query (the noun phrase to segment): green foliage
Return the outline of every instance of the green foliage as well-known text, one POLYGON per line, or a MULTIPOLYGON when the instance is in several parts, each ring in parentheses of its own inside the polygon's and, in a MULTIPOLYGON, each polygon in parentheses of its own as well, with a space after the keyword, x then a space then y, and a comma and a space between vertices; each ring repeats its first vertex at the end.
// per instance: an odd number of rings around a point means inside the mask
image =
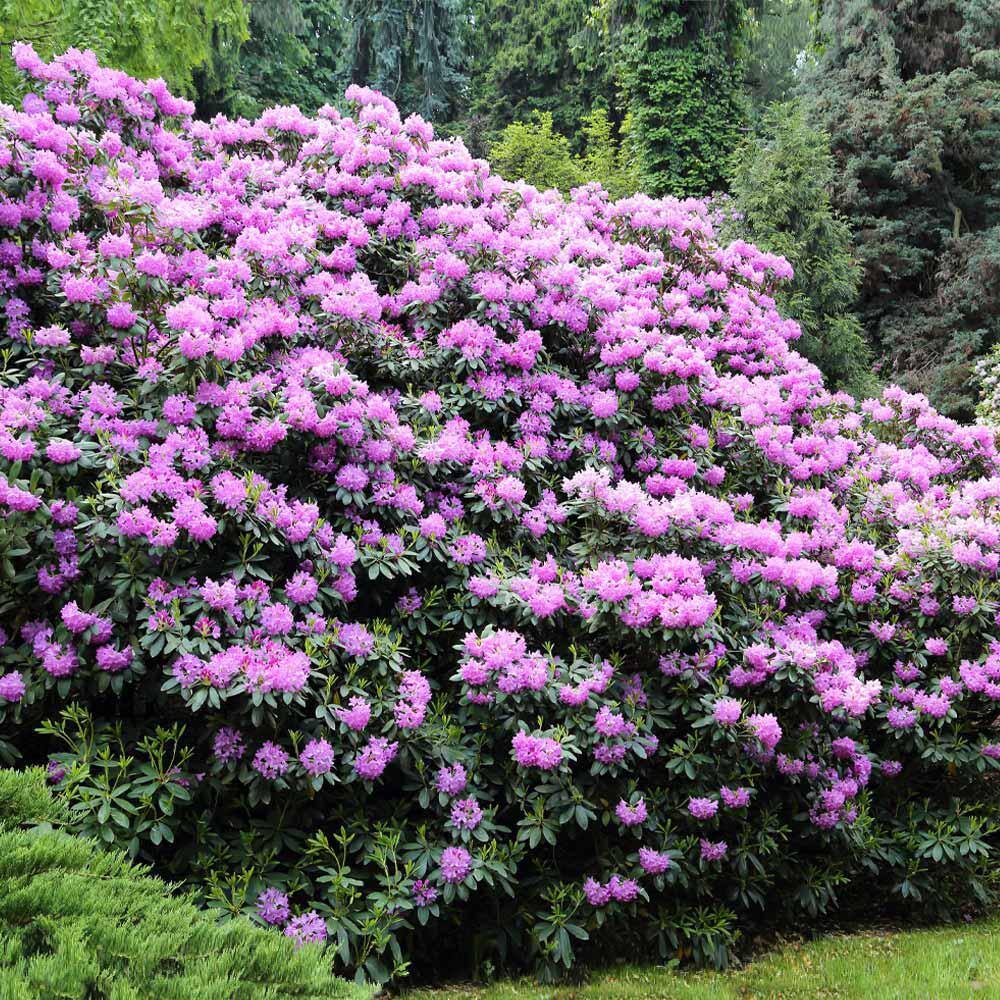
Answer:
POLYGON ((513 181, 524 180, 540 189, 557 188, 564 193, 584 182, 583 170, 570 148, 569 139, 554 130, 551 115, 546 111, 537 111, 529 122, 517 122, 505 128, 498 141, 490 150, 490 162, 500 176, 513 181))
POLYGON ((616 199, 636 192, 639 179, 631 155, 631 146, 627 131, 621 142, 616 141, 613 127, 604 108, 597 108, 582 118, 584 149, 582 156, 574 156, 569 139, 555 130, 552 116, 546 112, 536 112, 530 121, 514 123, 505 129, 490 151, 490 160, 495 170, 508 180, 524 180, 541 189, 555 188, 566 194, 573 187, 595 181, 599 183, 616 199))
POLYGON ((63 814, 62 805, 53 798, 47 787, 45 770, 39 768, 34 768, 24 771, 0 770, 0 828, 57 821, 63 814))
POLYGON ((746 83, 754 107, 763 110, 772 103, 788 99, 796 84, 799 69, 808 57, 814 29, 815 0, 760 0, 749 9, 751 17, 746 55, 746 83))
POLYGON ((704 195, 723 186, 728 160, 749 110, 743 91, 746 7, 742 0, 714 0, 708 4, 680 0, 636 0, 619 11, 620 25, 609 30, 621 32, 620 74, 628 102, 643 189, 649 194, 704 195))
POLYGON ((616 141, 613 126, 604 107, 598 107, 582 118, 582 132, 584 140, 583 169, 587 180, 596 180, 615 198, 626 197, 638 191, 641 185, 634 149, 634 144, 631 127, 631 117, 627 116, 620 131, 620 141, 616 141))
POLYGON ((574 139, 584 117, 598 106, 614 107, 616 97, 612 52, 602 36, 589 25, 590 0, 480 0, 475 8, 471 95, 471 113, 483 117, 486 130, 495 132, 514 122, 528 120, 535 111, 551 114, 555 130, 574 139))
POLYGON ((324 104, 335 104, 342 98, 349 74, 347 39, 349 28, 339 0, 263 0, 252 4, 249 37, 239 53, 235 92, 230 96, 227 110, 250 117, 255 116, 268 106, 294 104, 308 112, 314 112, 324 104))
POLYGON ((854 313, 861 273, 852 256, 850 227, 832 211, 828 189, 833 179, 833 162, 826 135, 810 127, 800 106, 780 103, 767 112, 758 131, 743 143, 733 160, 732 191, 740 234, 761 248, 782 255, 794 264, 795 279, 776 293, 783 313, 798 321, 803 333, 795 348, 820 367, 830 386, 866 396, 875 390, 869 353, 860 324, 854 313))
POLYGON ((5 46, 0 58, 0 100, 11 101, 20 95, 20 87, 10 58, 9 43, 16 41, 31 42, 43 59, 72 47, 94 50, 102 63, 123 70, 140 79, 163 77, 174 91, 190 96, 201 90, 223 87, 226 67, 231 64, 242 41, 247 37, 247 11, 243 0, 0 0, 0 38, 5 46))
POLYGON ((364 998, 371 992, 332 977, 322 951, 310 944, 295 952, 291 941, 239 919, 219 924, 186 900, 170 895, 166 886, 117 852, 105 853, 91 839, 65 834, 46 826, 24 830, 25 823, 56 820, 59 812, 45 786, 45 771, 34 769, 24 772, 0 771, 0 995, 7 1000, 37 1000, 42 997, 65 1000, 256 1000, 364 998))
POLYGON ((490 150, 490 159, 495 170, 507 180, 524 180, 540 189, 556 188, 564 193, 585 182, 581 165, 573 155, 568 138, 554 130, 552 114, 537 111, 529 122, 517 122, 505 128, 499 140, 490 150))
POLYGON ((820 22, 822 46, 815 67, 806 73, 805 89, 814 119, 830 134, 835 166, 832 187, 833 206, 848 217, 856 233, 856 251, 863 269, 859 315, 890 379, 926 393, 950 416, 969 416, 974 406, 974 363, 1000 336, 1000 27, 995 0, 888 0, 875 6, 866 0, 826 0, 820 22))
POLYGON ((468 8, 462 0, 342 0, 342 13, 348 27, 346 51, 350 59, 347 74, 348 81, 373 87, 393 99, 404 115, 417 111, 427 118, 448 120, 462 113, 468 82, 467 56, 468 8))

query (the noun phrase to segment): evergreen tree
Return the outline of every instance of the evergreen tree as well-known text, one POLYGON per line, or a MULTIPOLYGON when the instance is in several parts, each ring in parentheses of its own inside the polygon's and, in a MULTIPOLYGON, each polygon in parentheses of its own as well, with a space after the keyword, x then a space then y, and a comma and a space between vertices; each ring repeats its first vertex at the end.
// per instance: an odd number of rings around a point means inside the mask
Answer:
POLYGON ((347 25, 348 81, 373 87, 391 98, 404 114, 415 112, 435 121, 447 121, 464 112, 468 87, 467 40, 470 24, 465 0, 343 0, 343 14, 347 25))
POLYGON ((159 1000, 369 1000, 372 990, 352 985, 331 975, 329 959, 315 945, 296 949, 292 941, 273 930, 256 927, 242 917, 220 924, 211 914, 197 909, 188 897, 171 895, 168 886, 130 862, 121 851, 105 851, 97 841, 59 831, 68 813, 64 804, 56 804, 46 786, 45 772, 38 768, 22 772, 0 770, 0 996, 7 1000, 40 1000, 44 998, 155 998, 159 1000))
POLYGON ((800 106, 782 103, 769 109, 756 133, 746 140, 735 156, 731 188, 739 235, 763 248, 786 257, 794 265, 795 277, 778 295, 783 313, 798 321, 803 333, 795 347, 822 370, 829 386, 863 396, 875 389, 870 356, 859 321, 854 313, 861 273, 852 256, 850 228, 832 211, 829 193, 834 170, 827 137, 809 126, 800 106))
POLYGON ((787 100, 795 88, 799 73, 808 57, 814 29, 813 20, 816 5, 815 0, 756 0, 750 9, 751 22, 749 27, 746 57, 746 84, 753 106, 762 112, 773 103, 787 100))
POLYGON ((0 0, 0 41, 4 42, 0 62, 0 100, 16 101, 21 89, 10 56, 9 44, 18 40, 32 43, 43 59, 72 47, 93 50, 103 64, 123 70, 140 79, 163 77, 174 92, 193 97, 200 89, 214 90, 224 86, 227 67, 232 67, 240 45, 247 35, 247 13, 242 0, 144 0, 140 3, 124 3, 120 0, 0 0))
POLYGON ((338 103, 349 80, 350 64, 346 56, 348 27, 340 0, 254 0, 250 8, 250 37, 240 51, 234 91, 230 96, 228 111, 253 117, 270 105, 294 104, 308 113, 314 113, 321 105, 338 103))
POLYGON ((524 180, 542 190, 555 188, 565 193, 574 187, 583 184, 585 180, 582 168, 572 152, 568 139, 554 129, 552 114, 537 111, 529 122, 516 122, 508 126, 490 150, 490 161, 494 170, 506 179, 513 181, 524 180))
POLYGON ((643 189, 649 194, 703 195, 724 186, 727 161, 739 139, 749 108, 744 94, 744 63, 747 8, 743 0, 632 0, 613 11, 608 33, 620 37, 619 68, 629 110, 643 189))
POLYGON ((952 416, 970 416, 974 401, 974 360, 1000 338, 1000 23, 995 0, 824 0, 819 27, 821 45, 815 68, 806 73, 804 88, 815 120, 830 134, 835 166, 831 187, 834 206, 851 220, 863 273, 859 313, 889 378, 929 394, 936 405, 952 416))
POLYGON ((574 187, 593 182, 599 183, 612 198, 621 198, 634 193, 638 188, 638 177, 634 165, 626 121, 621 142, 616 141, 614 130, 607 114, 601 106, 583 117, 581 125, 584 152, 579 156, 573 153, 569 139, 554 129, 552 116, 546 112, 535 112, 529 122, 516 122, 506 127, 488 153, 493 169, 511 181, 524 180, 540 189, 556 188, 566 194, 574 187))
POLYGON ((598 106, 606 108, 612 121, 617 123, 613 54, 605 39, 589 22, 590 0, 480 0, 475 8, 472 71, 472 112, 485 120, 487 130, 496 131, 516 121, 527 121, 535 111, 550 115, 556 132, 569 137, 578 152, 577 134, 584 116, 598 106))

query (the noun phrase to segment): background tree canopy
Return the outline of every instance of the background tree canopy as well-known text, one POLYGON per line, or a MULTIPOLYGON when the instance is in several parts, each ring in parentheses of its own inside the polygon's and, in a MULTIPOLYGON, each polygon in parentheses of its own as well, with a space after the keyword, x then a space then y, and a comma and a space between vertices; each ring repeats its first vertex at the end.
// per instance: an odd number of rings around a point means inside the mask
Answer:
POLYGON ((5 50, 0 65, 0 94, 6 99, 16 95, 19 85, 10 57, 9 44, 14 41, 30 41, 43 58, 71 47, 93 49, 103 64, 119 68, 138 78, 163 77, 173 89, 186 95, 223 90, 230 93, 235 79, 227 73, 237 61, 241 44, 248 39, 249 11, 243 0, 0 0, 0 34, 5 50))
MULTIPOLYGON (((93 48, 102 62, 141 77, 163 77, 174 90, 194 99, 200 116, 254 116, 269 105, 296 105, 308 113, 340 101, 348 83, 366 84, 391 96, 404 114, 417 113, 434 121, 439 133, 460 135, 474 156, 487 156, 504 176, 562 189, 597 180, 616 198, 636 192, 702 197, 730 193, 725 213, 735 232, 788 256, 799 273, 785 305, 805 329, 799 346, 836 385, 867 392, 872 373, 922 391, 951 416, 971 416, 979 389, 974 366, 1000 339, 1000 25, 995 0, 156 0, 0 1, 0 38, 30 40, 44 57, 72 46, 93 48)), ((16 102, 21 96, 7 51, 0 58, 0 98, 16 102)))

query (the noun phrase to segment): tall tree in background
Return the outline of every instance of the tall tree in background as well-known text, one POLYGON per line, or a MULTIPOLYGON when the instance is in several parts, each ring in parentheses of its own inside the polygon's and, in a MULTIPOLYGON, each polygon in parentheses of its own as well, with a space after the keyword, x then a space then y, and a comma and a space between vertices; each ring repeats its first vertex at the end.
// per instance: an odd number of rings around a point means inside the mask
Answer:
POLYGON ((350 66, 347 51, 348 27, 340 0, 250 0, 250 37, 240 50, 235 89, 226 111, 253 117, 269 105, 294 104, 310 114, 326 103, 334 104, 341 98, 349 78, 350 66))
POLYGON ((724 186, 728 158, 738 141, 749 110, 744 88, 744 64, 748 9, 743 0, 627 0, 613 9, 608 31, 619 39, 619 70, 632 122, 632 131, 643 187, 650 194, 703 195, 724 186))
POLYGON ((853 223, 863 275, 860 304, 861 318, 877 352, 883 356, 886 376, 927 393, 942 410, 954 416, 970 416, 974 401, 974 360, 1000 338, 1000 21, 995 0, 823 0, 819 27, 821 46, 815 66, 806 73, 804 89, 816 121, 829 133, 836 165, 832 183, 833 205, 853 223))
POLYGON ((371 86, 392 98, 404 113, 417 112, 434 121, 450 121, 463 109, 468 86, 467 45, 470 22, 465 0, 342 0, 343 15, 347 24, 347 49, 351 56, 348 75, 350 81, 371 86))
POLYGON ((583 118, 595 108, 605 106, 612 121, 617 121, 612 46, 589 22, 591 0, 478 0, 474 10, 471 112, 482 118, 488 131, 497 131, 516 121, 527 121, 535 111, 550 115, 555 131, 570 138, 579 132, 583 118))
POLYGON ((735 155, 731 189, 736 216, 729 235, 746 239, 763 249, 780 254, 793 263, 795 277, 776 294, 784 314, 798 321, 803 333, 795 348, 821 369, 829 386, 863 396, 875 390, 870 355, 858 317, 854 314, 861 274, 852 254, 851 228, 831 208, 829 191, 833 180, 834 165, 826 135, 809 126, 801 106, 790 103, 772 105, 735 155))
POLYGON ((746 85, 754 108, 762 113, 772 103, 785 101, 792 93, 809 56, 815 30, 816 0, 753 0, 749 10, 750 20, 746 53, 746 85))
POLYGON ((163 77, 174 91, 192 97, 202 88, 224 88, 226 71, 234 65, 239 46, 247 36, 247 12, 242 0, 0 0, 0 40, 4 44, 0 59, 0 100, 16 100, 20 86, 10 58, 9 45, 14 41, 31 42, 43 59, 72 47, 93 50, 103 64, 123 70, 140 79, 163 77))

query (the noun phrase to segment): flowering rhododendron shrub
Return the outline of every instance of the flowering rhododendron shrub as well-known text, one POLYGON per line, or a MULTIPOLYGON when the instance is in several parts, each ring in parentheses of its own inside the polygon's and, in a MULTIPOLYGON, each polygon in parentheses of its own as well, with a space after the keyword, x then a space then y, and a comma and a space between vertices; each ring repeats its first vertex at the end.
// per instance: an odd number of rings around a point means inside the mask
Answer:
POLYGON ((576 954, 630 947, 724 964, 745 929, 796 923, 840 905, 958 908, 993 892, 1000 698, 998 602, 1000 464, 991 432, 942 419, 923 398, 894 389, 863 404, 825 389, 818 371, 793 350, 798 328, 777 313, 771 293, 790 265, 743 243, 718 246, 704 204, 634 197, 614 204, 595 186, 562 197, 509 183, 373 91, 351 88, 348 114, 273 108, 256 121, 199 120, 157 80, 142 84, 73 51, 47 65, 21 45, 15 59, 36 86, 21 110, 0 106, 0 531, 0 717, 7 756, 46 761, 80 828, 126 847, 224 912, 243 912, 300 942, 326 941, 340 966, 383 981, 414 963, 442 971, 484 961, 568 966, 576 954))

